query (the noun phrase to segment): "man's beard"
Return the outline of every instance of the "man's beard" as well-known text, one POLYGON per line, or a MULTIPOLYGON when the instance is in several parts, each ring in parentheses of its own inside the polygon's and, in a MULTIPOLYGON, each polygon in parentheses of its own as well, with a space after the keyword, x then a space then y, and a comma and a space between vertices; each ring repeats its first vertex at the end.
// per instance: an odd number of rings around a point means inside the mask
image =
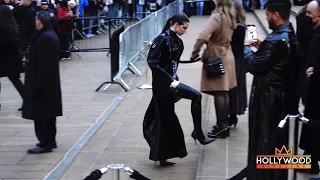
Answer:
POLYGON ((269 29, 274 30, 276 28, 276 24, 272 18, 269 22, 268 20, 269 28, 269 29))

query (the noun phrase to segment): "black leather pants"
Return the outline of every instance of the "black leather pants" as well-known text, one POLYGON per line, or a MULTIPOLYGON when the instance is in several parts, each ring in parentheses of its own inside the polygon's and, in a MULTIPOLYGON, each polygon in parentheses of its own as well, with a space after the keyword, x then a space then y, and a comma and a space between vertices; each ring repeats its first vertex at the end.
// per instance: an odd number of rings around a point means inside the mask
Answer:
POLYGON ((180 98, 188 99, 192 101, 191 104, 191 111, 193 119, 194 127, 196 131, 201 130, 202 130, 201 125, 202 113, 201 104, 201 100, 202 96, 200 92, 182 83, 180 83, 176 88, 175 90, 176 94, 177 97, 180 98))

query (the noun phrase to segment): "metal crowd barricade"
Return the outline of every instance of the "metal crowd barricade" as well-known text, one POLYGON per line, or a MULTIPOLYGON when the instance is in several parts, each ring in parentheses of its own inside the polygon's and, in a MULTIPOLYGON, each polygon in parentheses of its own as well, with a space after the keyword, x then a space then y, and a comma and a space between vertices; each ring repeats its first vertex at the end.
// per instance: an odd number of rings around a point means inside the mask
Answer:
MULTIPOLYGON (((123 73, 128 70, 137 75, 141 76, 142 74, 134 64, 136 62, 139 60, 145 60, 145 54, 148 50, 149 46, 145 46, 146 42, 152 41, 155 37, 161 33, 162 29, 166 22, 168 18, 179 12, 179 3, 176 1, 159 10, 148 15, 148 16, 137 23, 130 26, 125 31, 121 33, 120 38, 119 66, 119 72, 113 79, 113 81, 118 82, 124 87, 127 92, 130 88, 126 82, 122 78, 123 73)), ((103 90, 106 90, 108 86, 103 90)))
POLYGON ((62 19, 59 21, 68 21, 70 25, 71 29, 71 45, 69 51, 72 52, 109 52, 110 48, 110 41, 111 35, 116 29, 111 22, 118 21, 127 28, 133 24, 137 23, 140 20, 137 18, 126 17, 118 18, 111 18, 104 16, 95 16, 93 17, 88 17, 72 18, 62 19), (86 38, 83 32, 84 30, 88 30, 90 28, 96 28, 102 32, 102 33, 90 38, 86 38), (77 24, 85 25, 86 24, 90 24, 90 21, 97 21, 97 23, 91 26, 83 27, 82 26, 81 30, 77 29, 77 24), (79 35, 81 38, 76 40, 75 35, 79 35))

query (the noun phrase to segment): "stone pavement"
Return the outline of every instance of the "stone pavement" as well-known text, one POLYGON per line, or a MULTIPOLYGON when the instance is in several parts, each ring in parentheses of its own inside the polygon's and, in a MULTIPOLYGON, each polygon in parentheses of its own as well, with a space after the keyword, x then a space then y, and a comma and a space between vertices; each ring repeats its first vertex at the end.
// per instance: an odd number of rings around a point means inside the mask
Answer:
MULTIPOLYGON (((75 159, 71 166, 67 169, 61 179, 79 179, 84 177, 92 171, 106 166, 110 164, 123 164, 137 170, 144 175, 154 180, 172 180, 176 179, 183 180, 224 180, 232 176, 237 173, 246 166, 248 130, 247 127, 248 120, 247 113, 239 118, 238 127, 231 130, 231 136, 227 139, 219 139, 213 143, 206 146, 194 145, 193 139, 190 137, 193 127, 190 111, 190 101, 186 100, 179 101, 176 105, 176 111, 184 131, 187 148, 189 155, 182 159, 174 159, 173 161, 177 163, 174 167, 163 168, 148 159, 149 152, 149 148, 143 137, 142 130, 143 117, 152 96, 151 90, 132 89, 106 122, 97 132, 81 151, 75 159)), ((193 44, 202 27, 206 23, 207 17, 192 17, 190 27, 186 35, 182 36, 185 46, 185 50, 181 59, 188 59, 192 50, 193 44)), ((194 88, 199 89, 199 85, 201 62, 193 64, 181 64, 179 71, 180 80, 194 88)), ((206 133, 215 122, 215 112, 212 97, 203 94, 203 128, 206 133)), ((247 18, 248 24, 256 24, 260 38, 264 39, 266 35, 252 14, 247 14, 247 18)), ((149 70, 147 82, 145 78, 140 78, 138 84, 151 83, 151 74, 149 70)), ((247 87, 249 96, 252 81, 252 76, 247 73, 247 87)), ((101 179, 112 179, 113 173, 109 172, 101 179)), ((308 177, 298 174, 298 180, 306 180, 308 177)), ((129 179, 125 173, 121 172, 120 179, 129 179)), ((260 17, 264 22, 265 14, 260 11, 260 17)))
MULTIPOLYGON (((169 168, 160 168, 148 159, 149 148, 142 135, 142 123, 144 114, 151 98, 151 90, 142 90, 134 88, 124 96, 119 86, 112 86, 105 92, 94 92, 95 88, 104 81, 109 80, 109 62, 104 53, 80 53, 82 59, 75 55, 71 60, 61 61, 61 73, 63 96, 64 116, 58 119, 58 132, 57 137, 58 147, 53 153, 38 155, 29 155, 25 153, 27 149, 34 146, 37 141, 35 137, 32 122, 21 118, 21 114, 17 110, 21 104, 21 99, 14 88, 6 78, 1 79, 2 87, 1 98, 2 108, 0 112, 0 179, 42 179, 55 167, 64 167, 59 162, 67 153, 77 155, 70 166, 66 170, 62 168, 63 176, 55 179, 82 179, 94 169, 101 168, 113 163, 122 163, 135 169, 154 180, 178 179, 185 180, 191 179, 208 180, 224 180, 238 172, 246 165, 247 143, 248 136, 247 123, 247 114, 239 117, 238 127, 231 130, 231 137, 227 139, 220 139, 208 146, 195 145, 190 135, 193 129, 193 125, 190 112, 190 100, 181 100, 176 105, 176 111, 184 131, 187 148, 189 154, 186 158, 173 160, 177 165, 169 168), (97 118, 101 122, 105 121, 100 128, 86 144, 78 140, 86 131, 98 122, 97 118), (109 117, 103 117, 119 100, 119 93, 122 101, 109 117), (82 143, 83 149, 75 147, 74 151, 69 151, 77 141, 82 143)), ((182 38, 185 44, 185 49, 182 59, 189 59, 193 44, 208 17, 192 17, 189 32, 182 38)), ((179 75, 181 81, 199 90, 201 62, 193 64, 180 64, 179 75)), ((203 95, 203 128, 205 132, 216 122, 212 97, 203 95)), ((263 31, 252 14, 248 14, 248 23, 257 25, 259 36, 264 39, 263 31)), ((248 96, 252 81, 252 76, 248 73, 247 78, 248 96)), ((134 76, 126 72, 125 81, 129 83, 134 76)), ((151 84, 151 73, 147 72, 147 83, 151 84)), ((144 76, 139 79, 138 84, 144 84, 146 80, 144 76)), ((108 173, 101 179, 109 179, 112 174, 108 173)), ((262 21, 265 21, 265 15, 261 14, 262 21)), ((122 172, 121 177, 128 179, 122 172)), ((306 180, 305 176, 300 180, 306 180)))
MULTIPOLYGON (((106 121, 105 123, 92 138, 88 144, 81 151, 73 163, 64 174, 61 179, 79 179, 84 177, 89 174, 92 170, 106 166, 113 163, 122 163, 135 169, 153 180, 179 179, 183 180, 206 179, 216 180, 225 179, 234 174, 246 165, 247 133, 247 115, 240 116, 238 127, 231 130, 231 137, 226 140, 220 139, 213 143, 207 146, 195 145, 193 140, 190 135, 193 129, 193 125, 190 110, 190 100, 181 100, 176 105, 176 111, 184 131, 187 148, 189 155, 185 158, 172 160, 177 163, 175 167, 163 168, 159 167, 152 161, 148 160, 149 148, 143 137, 142 130, 142 125, 144 114, 150 101, 152 94, 151 90, 132 89, 118 107, 106 121)), ((205 24, 208 17, 204 17, 192 17, 190 27, 186 35, 182 36, 185 46, 185 50, 181 59, 189 59, 195 39, 205 24)), ((193 64, 181 64, 179 68, 179 76, 181 81, 199 90, 200 71, 202 63, 193 64)), ((215 115, 212 97, 203 95, 203 128, 206 133, 215 122, 215 115)), ((248 22, 257 24, 252 15, 248 15, 248 22)), ((251 87, 252 76, 248 74, 248 88, 251 87)), ((101 179, 108 179, 112 177, 112 173, 108 173, 101 179)), ((148 83, 151 84, 151 74, 149 71, 148 76, 148 83)), ((138 84, 143 84, 146 78, 141 78, 138 84)), ((122 172, 121 177, 127 179, 126 175, 122 172)))
MULTIPOLYGON (((30 155, 26 153, 27 149, 35 146, 37 142, 34 132, 33 122, 21 118, 21 113, 17 111, 22 102, 20 97, 17 92, 7 78, 1 78, 2 88, 0 101, 2 105, 0 112, 0 179, 42 179, 50 172, 82 135, 98 118, 105 110, 105 109, 113 104, 115 99, 123 90, 116 85, 112 86, 106 91, 95 92, 95 90, 102 82, 110 80, 110 62, 105 53, 79 53, 82 58, 74 54, 71 60, 61 61, 60 65, 63 102, 63 117, 59 117, 57 123, 58 132, 57 137, 58 147, 53 153, 37 155, 30 155)), ((130 73, 126 73, 125 81, 129 83, 134 76, 130 73)))

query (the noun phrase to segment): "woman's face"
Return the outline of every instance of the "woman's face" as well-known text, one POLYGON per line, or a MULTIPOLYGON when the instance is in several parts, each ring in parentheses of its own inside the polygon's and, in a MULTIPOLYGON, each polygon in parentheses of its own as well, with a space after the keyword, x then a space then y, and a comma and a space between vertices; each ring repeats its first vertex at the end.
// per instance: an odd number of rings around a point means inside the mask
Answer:
POLYGON ((6 4, 10 4, 10 0, 4 0, 5 5, 6 4))
POLYGON ((177 23, 176 22, 173 26, 173 31, 179 35, 180 36, 181 36, 186 33, 190 23, 188 22, 183 23, 182 25, 180 25, 177 23))
POLYGON ((75 4, 71 3, 68 3, 69 8, 71 8, 71 9, 75 7, 75 4))

